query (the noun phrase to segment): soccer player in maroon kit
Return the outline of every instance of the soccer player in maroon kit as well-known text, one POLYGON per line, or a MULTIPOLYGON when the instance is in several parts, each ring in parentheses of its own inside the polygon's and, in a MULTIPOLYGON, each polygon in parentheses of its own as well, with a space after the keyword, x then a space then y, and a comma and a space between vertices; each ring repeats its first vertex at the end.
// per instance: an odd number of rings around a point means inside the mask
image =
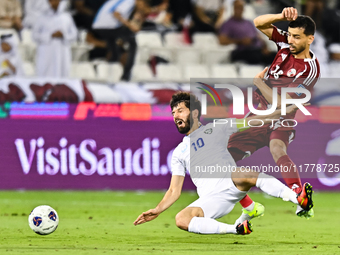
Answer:
MULTIPOLYGON (((310 17, 301 15, 299 17, 296 8, 289 7, 283 9, 282 13, 262 15, 254 19, 254 23, 256 27, 278 46, 278 52, 271 66, 259 74, 254 80, 254 84, 258 88, 255 93, 255 97, 259 100, 258 110, 265 110, 271 107, 272 99, 273 87, 278 88, 278 108, 281 107, 281 87, 292 87, 303 88, 311 91, 320 76, 320 69, 318 61, 314 53, 310 51, 310 46, 314 39, 315 27, 315 23, 310 17), (280 21, 290 21, 287 32, 281 30, 271 24, 280 21)), ((279 121, 271 125, 265 125, 262 127, 251 129, 231 136, 228 145, 228 149, 236 162, 252 154, 257 150, 265 146, 268 146, 275 162, 279 166, 286 167, 291 170, 287 172, 280 172, 287 185, 298 194, 301 192, 309 192, 310 186, 302 186, 298 171, 294 163, 287 154, 287 148, 289 143, 294 139, 295 131, 292 127, 282 127, 279 121)), ((243 213, 239 220, 254 218, 254 203, 248 195, 240 201, 243 208, 243 213)), ((309 218, 313 216, 313 209, 308 212, 298 206, 296 213, 298 216, 309 218)), ((305 93, 287 93, 286 99, 305 98, 305 93)), ((284 119, 294 119, 295 115, 286 115, 284 119)))

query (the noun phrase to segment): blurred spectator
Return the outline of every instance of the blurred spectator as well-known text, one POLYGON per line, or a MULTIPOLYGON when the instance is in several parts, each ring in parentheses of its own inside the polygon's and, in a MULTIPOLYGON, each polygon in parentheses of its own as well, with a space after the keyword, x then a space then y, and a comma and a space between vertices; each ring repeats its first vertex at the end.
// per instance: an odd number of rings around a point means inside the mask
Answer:
POLYGON ((328 65, 329 59, 329 55, 326 46, 326 41, 325 37, 320 33, 321 32, 315 31, 314 37, 314 41, 313 42, 310 46, 311 51, 313 51, 318 58, 320 69, 321 77, 328 77, 329 75, 329 69, 328 65))
POLYGON ((38 76, 61 77, 66 77, 69 75, 69 71, 71 67, 71 43, 77 39, 77 30, 71 15, 65 12, 67 5, 67 1, 55 0, 49 0, 50 7, 37 21, 33 29, 33 38, 39 46, 37 46, 36 65, 36 72, 38 76))
POLYGON ((312 17, 315 21, 317 26, 317 30, 322 33, 325 37, 328 45, 332 43, 340 42, 340 12, 334 9, 330 9, 327 5, 327 1, 321 0, 306 0, 305 11, 305 15, 312 17))
POLYGON ((73 16, 75 23, 78 28, 83 28, 88 30, 91 28, 95 15, 103 4, 107 1, 105 0, 72 0, 72 8, 75 9, 75 13, 73 16))
POLYGON ((329 46, 330 58, 329 66, 331 75, 331 77, 340 78, 340 71, 339 73, 340 67, 340 43, 334 43, 329 46))
POLYGON ((193 20, 194 24, 191 30, 191 33, 200 32, 216 32, 220 27, 223 22, 224 0, 196 0, 193 9, 193 20))
POLYGON ((267 48, 266 43, 260 37, 252 21, 247 20, 243 18, 244 2, 243 0, 236 0, 234 3, 234 13, 232 17, 228 20, 221 26, 219 34, 219 41, 221 45, 237 44, 237 48, 232 52, 231 59, 233 61, 244 61, 249 64, 270 64, 273 60, 276 54, 275 52, 269 52, 267 48))
POLYGON ((171 22, 177 26, 177 31, 181 31, 184 25, 184 21, 187 16, 187 15, 191 15, 192 11, 192 7, 191 0, 170 0, 169 3, 168 13, 170 16, 171 22))
POLYGON ((140 30, 145 14, 143 9, 145 5, 143 0, 109 0, 102 7, 97 14, 92 26, 93 30, 102 38, 106 41, 110 52, 108 62, 116 62, 120 59, 121 51, 121 47, 123 46, 127 49, 128 54, 121 79, 126 81, 130 80, 131 70, 134 63, 137 46, 135 37, 135 33, 140 30))
POLYGON ((92 46, 94 47, 89 51, 89 60, 92 61, 92 60, 104 58, 105 59, 109 59, 108 52, 107 42, 100 37, 99 34, 97 34, 95 30, 89 30, 86 35, 86 42, 92 46))
POLYGON ((169 5, 169 0, 144 0, 142 1, 141 2, 140 7, 143 12, 145 16, 145 21, 143 22, 141 30, 164 30, 164 27, 170 27, 171 25, 171 16, 165 11, 168 9, 169 5))
POLYGON ((322 23, 323 21, 322 16, 324 12, 325 6, 325 1, 323 0, 306 0, 305 9, 305 15, 310 16, 315 22, 318 25, 319 29, 322 27, 322 23))
POLYGON ((17 44, 13 35, 12 34, 8 34, 6 35, 2 35, 0 38, 1 47, 0 52, 0 77, 11 76, 24 76, 23 66, 22 65, 22 61, 17 49, 17 44))
POLYGON ((0 0, 0 28, 13 28, 19 31, 20 30, 22 29, 22 23, 21 19, 22 15, 22 9, 19 0, 0 0))
POLYGON ((48 1, 46 0, 25 0, 24 5, 24 14, 23 25, 28 28, 33 28, 34 25, 36 20, 49 8, 48 1))

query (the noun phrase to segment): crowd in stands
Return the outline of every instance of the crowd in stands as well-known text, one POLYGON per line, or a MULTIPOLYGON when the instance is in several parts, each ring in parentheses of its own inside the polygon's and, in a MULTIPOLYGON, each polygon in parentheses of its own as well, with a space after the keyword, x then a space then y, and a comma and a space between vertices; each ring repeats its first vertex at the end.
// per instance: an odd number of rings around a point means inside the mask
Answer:
MULTIPOLYGON (((215 77, 215 65, 223 65, 225 77, 233 76, 234 71, 238 77, 242 77, 239 66, 246 65, 264 66, 270 64, 275 56, 276 46, 263 37, 255 28, 252 21, 264 8, 267 13, 279 13, 286 6, 295 6, 296 1, 289 0, 113 0, 0 0, 0 32, 1 36, 0 67, 0 76, 15 76, 34 75, 41 77, 75 77, 106 81, 152 80, 165 73, 161 80, 184 81, 191 75, 204 78, 215 77), (195 72, 186 71, 191 66, 197 67, 195 72), (116 78, 110 79, 113 74, 116 78)), ((316 21, 317 31, 312 49, 320 60, 323 77, 339 77, 340 55, 340 0, 304 0, 299 7, 302 13, 310 16, 316 21)), ((286 29, 287 24, 277 24, 281 28, 286 29)))

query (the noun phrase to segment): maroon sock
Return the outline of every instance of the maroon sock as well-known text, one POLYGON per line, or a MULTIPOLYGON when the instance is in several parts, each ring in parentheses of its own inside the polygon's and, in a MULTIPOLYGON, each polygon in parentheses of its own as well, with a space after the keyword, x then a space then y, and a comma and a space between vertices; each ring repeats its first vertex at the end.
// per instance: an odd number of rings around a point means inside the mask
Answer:
POLYGON ((302 186, 298 170, 295 165, 289 157, 288 155, 284 155, 279 158, 276 163, 280 168, 282 165, 282 169, 281 174, 286 183, 289 188, 295 188, 293 189, 297 194, 301 192, 302 188, 302 186), (284 171, 283 172, 284 168, 290 170, 288 171, 284 171))
POLYGON ((239 201, 239 202, 243 208, 245 208, 249 206, 253 203, 253 201, 247 194, 244 198, 239 201))

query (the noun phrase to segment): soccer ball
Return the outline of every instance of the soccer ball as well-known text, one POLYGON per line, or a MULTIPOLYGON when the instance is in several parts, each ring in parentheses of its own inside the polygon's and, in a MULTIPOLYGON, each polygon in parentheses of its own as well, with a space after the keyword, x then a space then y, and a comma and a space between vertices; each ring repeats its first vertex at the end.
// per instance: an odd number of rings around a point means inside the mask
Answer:
POLYGON ((47 235, 53 233, 56 229, 58 227, 59 219, 57 212, 51 207, 47 205, 42 205, 33 209, 28 218, 29 227, 36 233, 42 235, 47 235))

